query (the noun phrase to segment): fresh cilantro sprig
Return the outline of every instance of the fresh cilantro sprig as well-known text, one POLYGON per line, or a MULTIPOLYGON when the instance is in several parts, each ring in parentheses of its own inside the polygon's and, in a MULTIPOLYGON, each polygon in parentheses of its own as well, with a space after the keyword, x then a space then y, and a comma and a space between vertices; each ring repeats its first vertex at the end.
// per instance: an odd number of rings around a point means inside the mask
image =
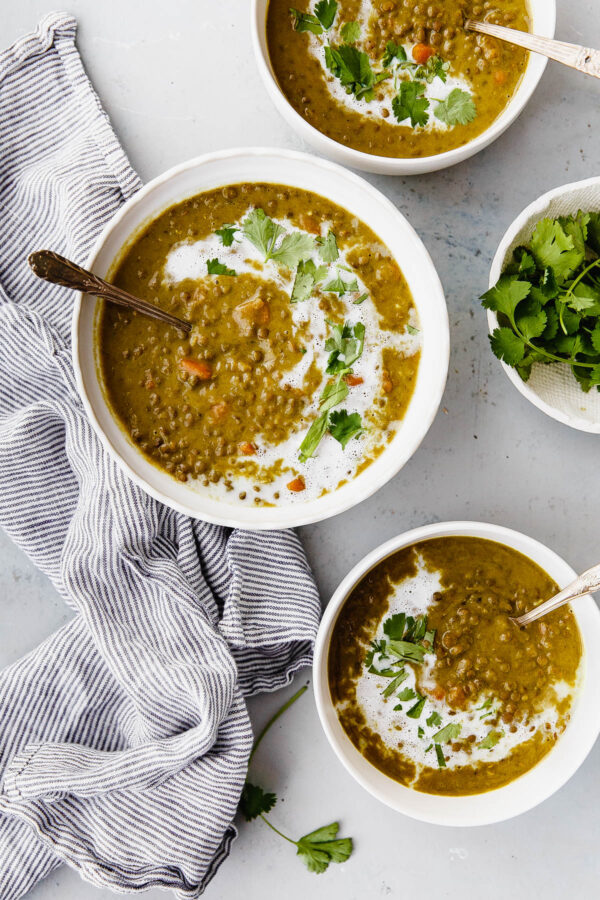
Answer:
POLYGON ((353 43, 344 43, 338 46, 330 44, 325 46, 325 63, 330 72, 338 79, 348 94, 353 94, 358 100, 363 99, 370 102, 374 96, 374 87, 384 80, 390 77, 390 73, 385 69, 377 73, 373 69, 367 53, 359 49, 353 43))
MULTIPOLYGON (((240 810, 248 822, 260 817, 272 831, 297 848, 296 853, 302 860, 309 871, 319 874, 325 872, 330 863, 341 863, 349 858, 353 849, 352 838, 338 838, 339 824, 335 822, 317 829, 295 840, 286 835, 271 823, 266 815, 274 808, 277 801, 275 794, 246 781, 241 795, 240 810)), ((254 743, 249 759, 249 765, 260 743, 270 728, 296 701, 307 689, 306 684, 290 698, 270 719, 260 733, 254 743)))
POLYGON ((237 275, 236 271, 228 267, 216 258, 207 260, 207 271, 209 275, 220 275, 235 276, 237 275))
POLYGON ((331 28, 334 22, 337 13, 338 3, 334 0, 320 0, 315 4, 314 13, 306 13, 291 7, 290 12, 294 19, 294 26, 296 31, 301 32, 309 32, 316 35, 319 35, 331 28))
POLYGON ((265 214, 264 210, 256 208, 247 215, 242 224, 243 233, 247 238, 264 256, 265 261, 271 260, 278 264, 294 269, 299 263, 308 259, 315 250, 315 238, 303 232, 297 231, 286 233, 285 229, 265 214))
POLYGON ((236 232, 239 230, 236 226, 229 225, 225 225, 218 229, 214 232, 220 237, 222 245, 228 247, 232 246, 234 241, 236 232))
POLYGON ((489 337, 494 354, 508 365, 515 368, 523 380, 528 381, 534 363, 561 363, 567 365, 583 390, 588 391, 593 387, 600 389, 600 213, 580 213, 554 219, 546 218, 538 222, 528 243, 517 248, 499 281, 481 297, 483 306, 498 313, 498 326, 489 337))
POLYGON ((349 393, 349 388, 344 378, 352 372, 351 365, 361 357, 364 348, 365 328, 361 322, 354 325, 329 323, 332 329, 332 336, 325 341, 325 348, 329 355, 326 373, 336 377, 326 384, 319 401, 319 414, 311 425, 299 447, 299 460, 305 462, 314 455, 321 441, 327 432, 339 442, 344 450, 351 438, 358 438, 364 431, 360 415, 342 410, 332 412, 333 408, 343 403, 349 393))

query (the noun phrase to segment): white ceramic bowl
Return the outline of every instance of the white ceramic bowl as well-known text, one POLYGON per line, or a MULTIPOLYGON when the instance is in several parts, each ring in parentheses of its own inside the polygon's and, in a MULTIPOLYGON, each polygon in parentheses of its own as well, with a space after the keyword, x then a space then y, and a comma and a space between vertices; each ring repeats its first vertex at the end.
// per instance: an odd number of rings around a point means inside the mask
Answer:
POLYGON ((205 190, 232 183, 259 181, 280 183, 314 191, 343 206, 369 225, 388 247, 402 269, 411 290, 422 326, 423 346, 414 394, 400 429, 382 454, 350 483, 313 501, 277 508, 249 508, 210 499, 191 483, 180 483, 146 459, 113 417, 104 397, 95 352, 94 332, 100 303, 81 294, 75 304, 72 335, 74 364, 78 386, 85 408, 106 449, 133 480, 156 499, 192 517, 230 526, 255 529, 278 529, 318 521, 340 513, 368 497, 393 477, 414 453, 429 428, 438 409, 446 381, 449 352, 448 316, 442 287, 428 253, 413 228, 388 199, 361 178, 336 165, 304 154, 273 149, 245 149, 226 151, 203 156, 176 167, 150 182, 123 206, 101 235, 86 264, 101 277, 107 274, 125 244, 144 225, 171 205, 205 190))
MULTIPOLYGON (((593 389, 586 395, 580 388, 568 366, 559 364, 553 365, 535 364, 528 382, 524 382, 515 369, 502 363, 505 373, 520 393, 547 415, 573 428, 592 433, 600 433, 600 392, 593 389)), ((537 223, 545 217, 554 218, 561 215, 575 214, 581 209, 585 211, 600 211, 600 177, 596 177, 562 186, 548 192, 529 205, 511 224, 502 239, 493 261, 490 273, 490 288, 496 283, 510 260, 514 249, 529 240, 537 223)), ((498 326, 497 315, 488 310, 488 322, 490 333, 498 326)))
POLYGON ((317 638, 313 668, 314 689, 319 716, 326 735, 336 755, 349 772, 368 792, 388 806, 413 818, 435 824, 454 826, 486 825, 513 817, 530 809, 552 795, 572 776, 587 756, 600 732, 600 706, 597 701, 600 678, 600 612, 592 597, 580 598, 572 607, 582 636, 584 648, 581 688, 568 726, 553 748, 534 768, 507 785, 479 795, 455 797, 432 795, 415 791, 396 782, 371 765, 354 746, 340 724, 330 696, 327 673, 327 659, 331 635, 341 607, 355 584, 381 560, 399 549, 429 538, 456 535, 477 537, 499 542, 521 552, 539 565, 563 588, 576 576, 574 570, 554 552, 532 538, 499 526, 474 522, 448 522, 421 527, 400 535, 375 549, 359 562, 338 587, 326 609, 317 638))
MULTIPOLYGON (((269 95, 280 113, 298 134, 318 152, 340 163, 364 171, 377 174, 400 175, 422 174, 443 169, 466 160, 493 142, 515 121, 525 107, 534 92, 547 64, 547 59, 537 54, 531 54, 526 70, 513 98, 498 118, 481 134, 465 145, 434 156, 411 159, 379 156, 352 149, 328 137, 306 121, 291 105, 280 88, 270 63, 266 37, 266 19, 268 0, 252 0, 251 15, 251 27, 254 52, 260 73, 269 95)), ((556 0, 528 0, 533 32, 541 36, 554 37, 556 21, 556 0)))

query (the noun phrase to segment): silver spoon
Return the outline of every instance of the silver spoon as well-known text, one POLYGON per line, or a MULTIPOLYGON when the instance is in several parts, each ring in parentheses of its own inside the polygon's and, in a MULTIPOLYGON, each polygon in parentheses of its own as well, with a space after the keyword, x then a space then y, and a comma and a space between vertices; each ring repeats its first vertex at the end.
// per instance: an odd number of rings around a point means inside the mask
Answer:
POLYGON ((185 332, 190 332, 192 327, 191 323, 168 313, 153 304, 146 302, 111 284, 73 262, 50 250, 40 250, 29 254, 28 261, 34 273, 41 279, 86 293, 92 294, 138 312, 149 317, 160 320, 185 332))
POLYGON ((469 19, 464 22, 464 29, 492 36, 540 54, 594 77, 600 78, 600 51, 532 34, 503 26, 495 25, 469 19))
POLYGON ((510 617, 512 622, 521 627, 533 622, 573 600, 586 595, 600 588, 600 565, 596 565, 580 575, 564 589, 554 596, 528 612, 518 617, 510 617))

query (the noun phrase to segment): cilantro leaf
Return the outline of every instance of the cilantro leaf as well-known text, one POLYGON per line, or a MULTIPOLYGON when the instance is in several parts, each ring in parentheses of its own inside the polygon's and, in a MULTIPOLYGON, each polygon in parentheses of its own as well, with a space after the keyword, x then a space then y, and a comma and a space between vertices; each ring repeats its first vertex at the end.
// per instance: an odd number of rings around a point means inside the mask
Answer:
POLYGON ((336 237, 334 233, 330 230, 325 238, 320 237, 316 239, 319 246, 319 254, 322 260, 327 263, 335 262, 339 256, 336 237))
POLYGON ((388 618, 384 621, 383 628, 385 634, 390 638, 394 640, 402 640, 404 635, 406 619, 405 613, 397 613, 388 618))
POLYGON ((300 838, 297 843, 297 853, 310 871, 319 874, 325 871, 331 862, 340 863, 348 859, 353 849, 353 844, 350 838, 337 839, 339 824, 335 822, 330 825, 316 830, 300 838))
POLYGON ((417 719, 419 718, 423 710, 426 700, 426 696, 421 696, 417 703, 408 710, 406 714, 409 718, 417 719))
POLYGON ((460 735, 462 727, 459 723, 450 723, 447 725, 432 736, 432 739, 435 743, 440 744, 450 742, 460 735))
POLYGON ((323 286, 323 291, 328 292, 333 292, 339 294, 340 296, 348 292, 358 291, 359 289, 356 277, 347 282, 346 283, 338 272, 336 277, 323 286))
POLYGON ((240 809, 246 820, 250 821, 262 814, 267 813, 276 805, 276 795, 271 792, 266 792, 261 788, 252 784, 247 781, 244 785, 241 796, 240 803, 240 809))
POLYGON ((285 235, 278 248, 271 252, 269 258, 278 264, 287 266, 289 268, 294 268, 302 261, 308 259, 314 250, 315 242, 313 237, 303 232, 296 231, 285 235))
POLYGON ((316 35, 319 35, 323 33, 323 28, 317 17, 314 15, 309 13, 305 13, 295 8, 290 8, 290 11, 295 20, 294 27, 297 32, 309 32, 316 35))
POLYGON ((333 336, 325 341, 325 348, 330 354, 326 370, 327 374, 345 373, 362 354, 364 346, 365 328, 362 323, 358 323, 353 327, 346 324, 333 326, 333 336))
POLYGON ((423 97, 425 91, 425 87, 422 83, 415 81, 403 81, 400 85, 399 93, 392 99, 392 110, 399 124, 410 117, 412 127, 422 126, 426 125, 429 120, 429 115, 427 111, 429 108, 429 100, 423 97))
POLYGON ((481 300, 484 307, 505 315, 513 322, 518 304, 528 296, 531 290, 531 284, 511 276, 503 275, 493 287, 482 295, 481 300))
POLYGON ((333 25, 338 7, 336 0, 319 0, 314 7, 314 13, 317 18, 324 29, 327 30, 333 25))
MULTIPOLYGON (((398 695, 398 700, 403 701, 407 701, 417 698, 417 693, 413 689, 409 688, 404 688, 398 695)), ((419 726, 420 733, 422 730, 419 726)), ((423 736, 422 734, 418 736, 423 736)))
POLYGON ((382 693, 383 698, 387 698, 393 694, 399 686, 408 676, 408 675, 403 668, 388 684, 382 693))
POLYGON ((454 88, 445 100, 439 102, 435 108, 434 113, 435 117, 439 120, 450 126, 459 125, 465 125, 473 121, 477 114, 477 110, 471 95, 469 93, 458 88, 454 88))
POLYGON ((376 82, 376 77, 372 69, 367 54, 351 44, 343 44, 338 47, 326 44, 325 51, 325 61, 327 67, 346 89, 348 93, 352 93, 359 99, 373 99, 373 87, 376 82))
POLYGON ((440 715, 437 711, 433 711, 427 719, 426 723, 428 727, 437 727, 441 725, 442 719, 440 715))
POLYGON ((361 29, 359 23, 355 21, 351 21, 344 24, 340 30, 340 33, 343 40, 348 43, 354 43, 360 39, 361 29))
POLYGON ((354 305, 359 305, 363 303, 368 297, 368 293, 363 293, 355 300, 353 302, 354 305))
POLYGON ((499 731, 491 730, 485 738, 477 745, 479 749, 486 749, 491 750, 500 740, 504 735, 504 731, 499 731))
POLYGON ((306 462, 309 458, 313 456, 320 442, 327 431, 328 421, 328 412, 324 411, 312 423, 299 447, 299 458, 301 462, 306 462))
POLYGON ((249 213, 242 224, 242 229, 244 234, 257 249, 268 259, 274 248, 275 243, 277 239, 284 231, 283 227, 275 223, 271 218, 266 215, 262 209, 256 208, 249 213))
POLYGON ((575 248, 575 243, 572 235, 568 234, 559 220, 544 218, 536 226, 530 242, 532 253, 537 262, 542 268, 551 267, 558 281, 563 281, 583 262, 584 256, 583 251, 575 248))
POLYGON ((238 230, 236 226, 225 225, 221 228, 216 230, 216 234, 220 237, 222 245, 229 248, 232 245, 234 240, 235 234, 238 230))
POLYGON ((304 261, 300 261, 298 265, 290 299, 292 303, 301 302, 309 298, 315 285, 322 281, 327 273, 327 266, 321 266, 317 267, 311 259, 304 261))
POLYGON ((345 410, 331 411, 329 419, 329 432, 341 445, 344 450, 351 438, 358 438, 364 431, 360 415, 355 412, 350 414, 345 410))
POLYGON ((444 754, 441 746, 437 743, 434 744, 439 769, 446 767, 446 762, 444 754))
POLYGON ((209 275, 219 275, 236 276, 237 274, 234 269, 229 268, 224 264, 220 262, 217 258, 207 260, 207 271, 209 275))
POLYGON ((547 314, 542 308, 539 302, 534 299, 528 299, 523 302, 515 319, 516 324, 519 331, 527 341, 531 341, 533 338, 538 337, 543 333, 547 323, 547 314))
POLYGON ((497 358, 503 361, 510 366, 515 366, 522 361, 525 355, 525 345, 522 339, 516 335, 512 329, 507 327, 495 328, 489 338, 492 349, 497 358))
POLYGON ((438 77, 444 84, 447 80, 447 73, 451 63, 444 61, 439 55, 434 55, 428 59, 425 65, 419 65, 414 74, 414 78, 424 80, 431 84, 438 77))
POLYGON ((389 66, 393 60, 397 60, 401 62, 407 62, 407 55, 403 46, 392 41, 389 41, 386 45, 385 51, 382 60, 382 64, 385 68, 389 66))

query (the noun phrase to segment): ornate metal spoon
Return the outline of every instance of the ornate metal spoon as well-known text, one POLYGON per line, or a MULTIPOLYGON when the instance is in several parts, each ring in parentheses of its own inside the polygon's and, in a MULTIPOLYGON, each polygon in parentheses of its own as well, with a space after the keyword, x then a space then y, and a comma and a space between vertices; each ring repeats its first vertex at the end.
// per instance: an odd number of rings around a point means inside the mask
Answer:
POLYGON ((138 298, 107 282, 71 261, 52 251, 40 250, 29 254, 28 261, 34 273, 42 279, 75 290, 95 295, 104 299, 134 310, 144 315, 160 320, 185 332, 190 332, 192 327, 191 323, 168 313, 160 308, 138 298))
POLYGON ((593 77, 600 78, 600 51, 573 44, 535 35, 506 27, 468 19, 464 24, 464 29, 492 36, 540 54, 569 66, 593 77))
POLYGON ((596 565, 583 573, 564 589, 553 597, 537 606, 532 610, 518 617, 511 617, 511 621, 520 626, 525 626, 573 600, 586 595, 600 588, 600 565, 596 565))

